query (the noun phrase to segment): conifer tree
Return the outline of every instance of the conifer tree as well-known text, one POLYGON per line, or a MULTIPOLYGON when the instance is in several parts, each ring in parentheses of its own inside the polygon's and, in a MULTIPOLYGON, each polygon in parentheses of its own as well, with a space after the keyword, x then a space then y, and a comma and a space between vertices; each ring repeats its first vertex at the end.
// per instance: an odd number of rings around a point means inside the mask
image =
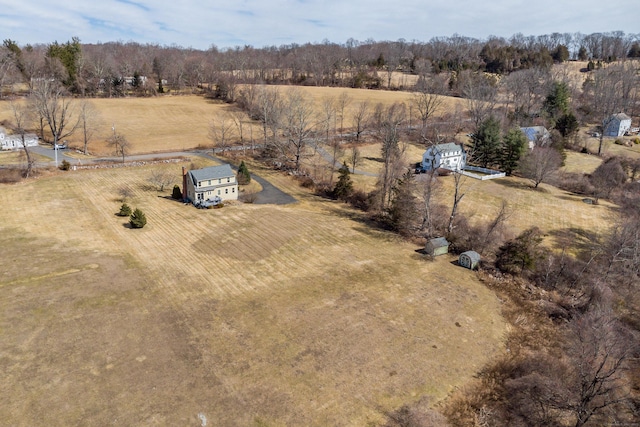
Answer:
POLYGON ((132 211, 130 207, 125 203, 124 202, 121 206, 120 210, 117 215, 120 216, 124 217, 129 216, 132 214, 132 211))
POLYGON ((334 197, 340 200, 345 200, 352 194, 353 190, 353 184, 351 180, 349 168, 344 161, 343 164, 339 170, 339 176, 333 191, 334 197))
POLYGON ((130 225, 134 228, 143 228, 146 224, 147 222, 145 214, 139 209, 137 207, 134 212, 131 214, 130 219, 130 225))
POLYGON ((500 160, 500 164, 502 169, 507 175, 511 175, 514 170, 518 167, 518 164, 527 144, 527 139, 523 132, 519 128, 514 128, 507 133, 503 139, 500 160))
POLYGON ((251 179, 250 173, 244 161, 241 161, 241 162, 240 166, 239 164, 237 180, 238 178, 238 184, 242 185, 246 185, 250 183, 251 179))

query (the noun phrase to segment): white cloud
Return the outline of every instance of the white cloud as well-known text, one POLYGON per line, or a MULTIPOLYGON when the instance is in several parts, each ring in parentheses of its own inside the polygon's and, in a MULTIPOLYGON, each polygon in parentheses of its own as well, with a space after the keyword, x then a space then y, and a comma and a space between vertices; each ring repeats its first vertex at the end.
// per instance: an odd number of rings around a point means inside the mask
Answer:
POLYGON ((107 0, 100 2, 88 2, 84 0, 51 1, 43 0, 28 0, 16 1, 0 0, 0 22, 5 38, 11 38, 21 44, 70 40, 75 35, 85 43, 130 40, 142 43, 174 44, 205 49, 213 44, 222 47, 249 44, 257 47, 294 43, 319 42, 325 39, 340 43, 350 39, 396 40, 400 38, 426 41, 433 37, 457 34, 479 38, 495 35, 507 37, 519 32, 529 36, 556 32, 578 32, 587 33, 620 30, 630 33, 636 32, 637 26, 633 13, 635 1, 626 0, 618 1, 615 8, 608 7, 599 0, 569 1, 540 0, 536 2, 521 0, 514 1, 496 0, 482 2, 467 0, 445 3, 440 1, 408 0, 401 2, 375 2, 360 0, 267 0, 213 1, 201 2, 193 0, 107 0))

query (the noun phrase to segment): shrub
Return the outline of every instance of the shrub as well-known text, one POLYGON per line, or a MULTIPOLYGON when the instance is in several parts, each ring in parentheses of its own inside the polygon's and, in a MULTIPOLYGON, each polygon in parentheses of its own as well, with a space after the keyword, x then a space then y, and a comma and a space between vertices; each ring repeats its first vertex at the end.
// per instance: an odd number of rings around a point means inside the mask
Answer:
POLYGON ((4 183, 6 184, 11 183, 15 183, 20 182, 23 176, 22 171, 16 168, 5 168, 7 169, 2 168, 0 171, 0 183, 4 183))
POLYGON ((125 217, 130 216, 132 213, 132 211, 130 207, 125 203, 124 202, 121 206, 120 210, 117 214, 118 216, 125 217))
POLYGON ((134 228, 143 228, 146 224, 147 222, 145 214, 139 209, 137 207, 134 212, 131 214, 130 219, 130 225, 134 228))
POLYGON ((177 185, 174 185, 172 193, 172 198, 176 200, 181 200, 182 198, 182 192, 180 186, 176 184, 177 185))
POLYGON ((238 169, 238 173, 237 177, 239 186, 240 185, 246 185, 250 183, 251 179, 250 173, 244 161, 241 161, 241 162, 238 169))
POLYGON ((60 170, 67 171, 69 170, 71 165, 70 164, 65 158, 61 163, 59 167, 60 170))
POLYGON ((636 137, 631 141, 635 144, 640 144, 640 138, 638 137, 636 137))

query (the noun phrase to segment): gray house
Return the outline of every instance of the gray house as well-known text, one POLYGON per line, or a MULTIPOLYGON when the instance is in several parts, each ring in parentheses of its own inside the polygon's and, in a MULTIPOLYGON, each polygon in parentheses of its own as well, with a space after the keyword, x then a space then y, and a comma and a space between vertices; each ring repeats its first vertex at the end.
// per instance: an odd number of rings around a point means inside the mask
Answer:
POLYGON ((443 236, 439 238, 434 238, 428 240, 425 246, 425 251, 428 255, 435 256, 443 255, 448 253, 449 243, 443 236))
POLYGON ((471 250, 461 253, 459 259, 459 265, 473 270, 477 268, 481 259, 480 255, 476 252, 471 250))
POLYGON ((549 143, 551 135, 549 131, 543 126, 534 126, 530 127, 521 127, 520 130, 524 133, 527 138, 528 142, 528 148, 532 149, 536 146, 543 146, 549 143))
POLYGON ((625 133, 629 131, 631 127, 631 118, 624 113, 619 113, 611 116, 605 120, 603 124, 604 130, 603 135, 606 136, 616 137, 625 135, 625 133))

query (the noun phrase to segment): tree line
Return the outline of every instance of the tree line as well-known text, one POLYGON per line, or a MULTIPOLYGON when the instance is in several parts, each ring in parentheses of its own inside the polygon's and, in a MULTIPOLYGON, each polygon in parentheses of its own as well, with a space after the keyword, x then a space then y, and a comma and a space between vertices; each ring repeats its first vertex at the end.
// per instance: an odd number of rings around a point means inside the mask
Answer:
POLYGON ((406 88, 407 83, 392 81, 392 73, 401 72, 418 76, 467 70, 506 74, 520 70, 548 67, 552 64, 572 59, 607 63, 640 56, 640 36, 617 31, 606 33, 556 33, 538 36, 516 34, 509 38, 491 37, 484 40, 457 35, 433 38, 427 42, 399 40, 395 41, 356 40, 350 39, 341 44, 332 42, 281 45, 258 48, 249 45, 219 50, 214 44, 208 50, 146 44, 114 42, 84 45, 78 38, 62 43, 20 46, 17 41, 6 39, 0 49, 0 85, 22 82, 30 85, 34 79, 58 78, 70 92, 82 95, 115 97, 130 94, 146 95, 163 92, 167 89, 197 91, 204 89, 225 91, 223 85, 241 83, 294 84, 322 86, 406 88))

